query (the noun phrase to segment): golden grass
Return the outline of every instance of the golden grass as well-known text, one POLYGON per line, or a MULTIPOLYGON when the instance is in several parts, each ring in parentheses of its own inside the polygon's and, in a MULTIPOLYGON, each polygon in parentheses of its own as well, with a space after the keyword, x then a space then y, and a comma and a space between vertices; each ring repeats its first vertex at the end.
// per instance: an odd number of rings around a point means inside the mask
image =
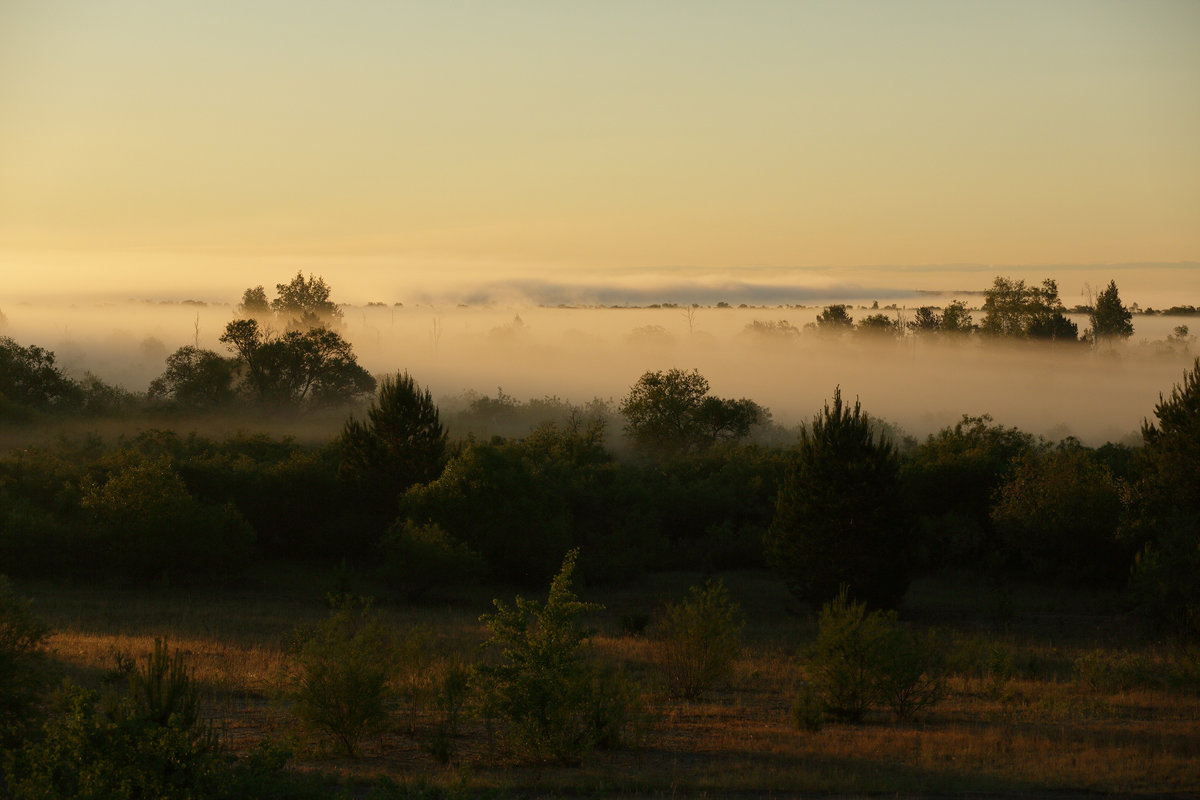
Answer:
MULTIPOLYGON (((598 753, 576 768, 513 765, 492 749, 481 721, 465 723, 455 765, 441 767, 399 730, 368 744, 364 758, 354 763, 304 751, 296 767, 365 780, 384 774, 400 782, 420 776, 435 784, 512 788, 535 792, 632 793, 695 796, 742 792, 916 793, 1094 791, 1122 793, 1189 792, 1200 788, 1200 701, 1195 686, 1149 685, 1098 688, 1073 677, 1071 664, 1103 643, 1107 653, 1137 653, 1151 675, 1173 669, 1190 675, 1178 660, 1196 657, 1148 647, 1134 650, 1121 632, 1109 633, 1110 643, 1062 633, 1061 619, 1041 619, 1035 601, 1024 597, 1012 631, 987 634, 989 623, 967 613, 950 638, 966 649, 943 703, 902 725, 877 712, 860 725, 828 724, 816 734, 799 730, 789 721, 792 697, 805 669, 804 649, 814 630, 811 621, 781 613, 791 601, 766 575, 732 575, 726 581, 748 614, 747 645, 729 683, 697 702, 670 701, 655 685, 656 642, 621 631, 620 616, 631 611, 653 612, 663 601, 680 598, 693 576, 659 576, 645 586, 613 591, 606 611, 596 617, 591 649, 600 657, 622 665, 645 685, 652 718, 643 746, 613 753, 598 753), (997 678, 984 662, 1001 654, 1010 673, 997 678)), ((22 584, 20 591, 35 598, 37 611, 55 630, 48 647, 67 675, 98 685, 115 666, 115 652, 141 659, 160 636, 184 652, 210 698, 210 714, 235 750, 291 735, 290 717, 279 697, 293 630, 323 618, 319 577, 299 573, 229 590, 103 590, 47 584, 22 584)), ((420 607, 381 606, 380 613, 397 630, 423 629, 439 649, 470 653, 486 635, 477 618, 489 609, 484 591, 420 607)), ((936 603, 914 604, 909 616, 941 624, 942 593, 936 603)), ((428 724, 426 708, 417 725, 428 724)))

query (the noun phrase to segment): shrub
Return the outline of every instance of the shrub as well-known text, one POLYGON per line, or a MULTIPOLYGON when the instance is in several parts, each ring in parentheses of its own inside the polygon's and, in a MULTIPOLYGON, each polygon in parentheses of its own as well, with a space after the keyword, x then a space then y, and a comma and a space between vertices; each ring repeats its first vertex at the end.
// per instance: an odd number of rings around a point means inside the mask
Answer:
POLYGON ((731 674, 733 663, 740 651, 742 623, 739 607, 731 599, 723 582, 710 580, 701 586, 692 587, 684 601, 666 607, 654 630, 655 637, 660 641, 660 662, 661 676, 670 694, 677 697, 696 698, 731 674))
POLYGON ((578 551, 572 550, 566 556, 544 603, 517 597, 513 607, 495 599, 496 613, 481 617, 492 635, 484 645, 499 652, 499 663, 481 666, 478 671, 482 690, 483 712, 489 723, 502 722, 504 739, 516 756, 535 761, 578 763, 587 751, 620 741, 624 721, 618 713, 621 697, 597 680, 597 668, 585 660, 580 649, 591 633, 582 624, 581 615, 600 607, 578 601, 570 586, 578 551))
POLYGON ((0 745, 10 745, 19 740, 31 721, 40 694, 45 685, 47 669, 41 649, 49 630, 32 612, 32 601, 17 596, 8 579, 0 574, 0 745))
POLYGON ((420 525, 407 519, 394 525, 382 542, 383 561, 381 572, 385 581, 411 602, 434 588, 467 582, 483 573, 484 563, 480 555, 466 545, 454 539, 435 523, 420 525))
POLYGON ((357 758, 359 744, 367 736, 384 731, 388 721, 387 704, 390 680, 396 671, 394 638, 374 614, 369 604, 346 599, 315 630, 301 637, 297 655, 299 671, 292 694, 295 702, 294 711, 305 731, 329 737, 341 752, 352 758, 357 758))
POLYGON ((918 711, 939 701, 944 693, 946 672, 944 648, 929 637, 918 637, 901 627, 894 612, 874 611, 868 614, 865 604, 852 601, 844 588, 836 598, 823 606, 820 613, 818 635, 814 649, 815 685, 827 714, 838 719, 859 722, 869 709, 888 707, 898 719, 908 719, 918 711))

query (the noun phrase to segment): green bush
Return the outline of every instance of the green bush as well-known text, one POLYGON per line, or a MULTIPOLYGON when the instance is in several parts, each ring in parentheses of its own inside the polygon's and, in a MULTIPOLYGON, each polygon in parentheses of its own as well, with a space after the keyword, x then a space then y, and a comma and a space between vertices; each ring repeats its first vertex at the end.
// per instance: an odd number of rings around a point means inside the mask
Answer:
POLYGON ((481 617, 491 634, 485 645, 499 653, 498 663, 482 665, 478 670, 482 694, 483 712, 490 724, 502 723, 501 733, 514 755, 533 761, 578 764, 584 753, 601 746, 614 746, 621 741, 625 722, 621 708, 624 695, 598 678, 597 668, 583 657, 582 646, 591 633, 583 625, 581 615, 600 607, 579 601, 570 587, 578 551, 572 549, 566 556, 544 603, 517 597, 513 607, 495 599, 496 613, 481 617))
POLYGON ((41 649, 49 630, 32 612, 32 601, 17 596, 8 579, 0 574, 0 745, 10 746, 20 739, 32 721, 38 700, 47 679, 47 666, 41 649))
POLYGON ((659 673, 670 695, 690 699, 698 697, 731 674, 734 661, 740 652, 742 623, 739 607, 731 599, 723 582, 711 580, 700 586, 693 586, 683 602, 667 605, 654 629, 655 638, 659 640, 659 673))
POLYGON ((917 711, 937 703, 945 692, 945 649, 931 637, 919 637, 899 625, 895 612, 874 611, 868 614, 865 604, 852 601, 844 588, 835 599, 825 604, 820 611, 818 634, 814 649, 815 684, 823 703, 825 713, 835 718, 853 722, 860 721, 868 710, 886 706, 900 720, 911 718, 917 711))
POLYGON ((455 540, 436 524, 419 525, 408 519, 396 524, 384 538, 381 547, 383 558, 381 573, 384 580, 408 600, 416 600, 431 589, 469 582, 483 573, 484 563, 480 555, 464 544, 455 540))
POLYGON ((329 738, 342 753, 353 758, 357 757, 361 741, 367 736, 384 731, 388 723, 387 703, 390 695, 389 683, 396 673, 396 649, 394 637, 378 619, 367 604, 345 599, 314 631, 301 635, 297 653, 298 671, 293 687, 294 711, 304 731, 329 738))

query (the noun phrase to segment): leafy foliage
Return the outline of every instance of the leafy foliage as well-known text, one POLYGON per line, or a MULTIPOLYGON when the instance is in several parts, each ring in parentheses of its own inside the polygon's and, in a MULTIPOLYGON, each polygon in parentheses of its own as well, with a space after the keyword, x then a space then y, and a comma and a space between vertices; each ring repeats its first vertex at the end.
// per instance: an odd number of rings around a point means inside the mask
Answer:
POLYGON ((722 440, 745 438, 752 427, 769 419, 769 412, 749 400, 722 399, 710 396, 708 381, 695 370, 689 372, 679 369, 645 372, 620 404, 620 412, 626 419, 626 432, 635 445, 644 452, 665 456, 676 456, 705 449, 722 440))
POLYGON ((551 582, 545 603, 518 597, 512 606, 495 599, 495 613, 481 617, 490 634, 485 646, 498 652, 498 662, 479 667, 485 716, 503 724, 503 736, 515 754, 529 760, 578 764, 583 754, 604 743, 619 742, 621 731, 612 729, 612 724, 622 725, 622 715, 608 711, 597 713, 611 702, 620 701, 621 693, 603 690, 596 668, 585 659, 581 647, 591 634, 583 624, 581 616, 600 607, 579 601, 570 587, 578 552, 572 549, 564 558, 561 569, 551 582))
POLYGON ((41 649, 49 632, 48 628, 33 614, 32 601, 18 596, 7 577, 0 575, 0 745, 7 747, 19 741, 32 720, 40 694, 45 687, 48 671, 41 649))
POLYGON ((333 404, 345 402, 375 390, 375 380, 357 362, 350 344, 334 331, 320 327, 288 331, 280 336, 264 331, 254 319, 230 321, 220 339, 237 357, 245 373, 240 387, 255 400, 270 405, 291 406, 333 404))
POLYGON ((893 611, 867 611, 865 604, 852 601, 843 587, 836 597, 822 607, 819 618, 818 636, 814 646, 815 690, 826 713, 838 719, 859 722, 869 709, 887 706, 899 719, 907 719, 921 709, 937 703, 944 694, 946 670, 942 651, 935 642, 918 638, 901 627, 893 611))
POLYGON ((999 490, 992 513, 1001 544, 1009 558, 1016 561, 1027 571, 1044 580, 1072 581, 1081 585, 1120 584, 1127 578, 1132 552, 1117 538, 1122 506, 1120 490, 1109 469, 1078 444, 1069 443, 1047 452, 1029 451, 1019 459, 1013 472, 999 490))
POLYGON ((792 462, 777 499, 775 516, 765 538, 767 562, 780 574, 796 598, 816 605, 836 596, 839 586, 848 584, 852 595, 882 607, 896 604, 907 588, 911 541, 899 492, 899 465, 893 445, 885 439, 877 440, 869 418, 856 400, 852 409, 845 406, 838 388, 832 407, 828 404, 802 432, 792 462))
POLYGON ((985 314, 980 330, 985 334, 995 336, 1076 341, 1078 334, 1077 325, 1065 317, 1056 282, 1051 279, 1045 279, 1039 287, 1026 286, 1024 281, 997 276, 991 288, 985 291, 985 299, 982 307, 985 314))
POLYGON ((23 347, 9 337, 0 337, 0 418, 7 416, 19 416, 28 410, 47 411, 70 406, 78 401, 80 392, 78 385, 64 374, 57 366, 54 353, 34 345, 23 347))
POLYGON ((332 739, 340 751, 352 758, 358 757, 360 743, 365 737, 384 730, 388 722, 387 703, 389 696, 389 682, 396 672, 396 641, 368 606, 345 597, 315 631, 301 637, 297 655, 298 671, 293 690, 294 711, 304 729, 332 739))
POLYGON ((214 352, 188 345, 180 348, 166 359, 166 369, 162 375, 152 381, 147 395, 152 399, 170 399, 182 406, 194 408, 213 408, 225 405, 235 399, 234 380, 237 363, 214 352))
POLYGON ((667 605, 653 631, 660 647, 659 666, 661 678, 672 696, 694 699, 730 676, 734 661, 740 652, 742 621, 739 608, 731 599, 723 582, 711 580, 700 586, 693 586, 682 603, 667 605))
POLYGON ((383 562, 380 569, 385 581, 410 601, 416 600, 433 588, 462 584, 484 573, 485 566, 482 558, 463 543, 454 540, 435 524, 419 525, 408 519, 396 523, 382 541, 383 562))

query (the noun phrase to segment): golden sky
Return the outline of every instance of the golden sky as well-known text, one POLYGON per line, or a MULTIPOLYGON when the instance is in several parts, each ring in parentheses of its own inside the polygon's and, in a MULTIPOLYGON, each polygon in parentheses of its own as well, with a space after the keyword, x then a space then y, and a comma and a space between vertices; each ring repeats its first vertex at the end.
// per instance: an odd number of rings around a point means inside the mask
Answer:
MULTIPOLYGON (((1200 2, 1149 0, 722 2, 656 0, 588 2, 413 2, 297 0, 0 0, 0 269, 11 284, 119 274, 133 279, 164 253, 193 269, 238 258, 278 259, 281 265, 362 261, 503 271, 521 264, 568 271, 689 267, 713 270, 899 264, 1069 264, 1200 261, 1200 2)), ((237 286, 285 280, 294 268, 236 281, 237 286)))

